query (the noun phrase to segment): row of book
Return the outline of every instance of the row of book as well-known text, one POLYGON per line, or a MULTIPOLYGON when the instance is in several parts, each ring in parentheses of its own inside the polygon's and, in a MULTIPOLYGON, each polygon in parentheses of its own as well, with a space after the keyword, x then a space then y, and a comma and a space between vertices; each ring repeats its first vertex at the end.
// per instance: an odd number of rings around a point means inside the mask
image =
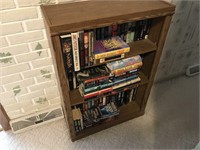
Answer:
POLYGON ((111 95, 94 98, 89 99, 82 104, 78 104, 80 105, 76 108, 72 109, 74 125, 75 131, 77 132, 81 131, 85 128, 90 127, 103 122, 104 121, 113 117, 119 115, 119 107, 130 102, 134 101, 136 97, 136 93, 137 91, 138 85, 133 85, 135 86, 131 86, 124 88, 119 89, 111 94, 111 95))
POLYGON ((116 36, 120 36, 122 40, 123 40, 127 43, 133 42, 134 41, 141 40, 147 38, 149 33, 152 22, 151 18, 146 20, 144 20, 131 22, 119 24, 113 24, 113 25, 100 28, 95 29, 94 32, 96 36, 95 37, 96 40, 103 40, 112 37, 116 36))
POLYGON ((133 22, 113 25, 92 30, 82 31, 71 33, 64 35, 60 36, 63 53, 63 58, 65 66, 67 72, 79 71, 84 68, 88 66, 93 66, 91 65, 102 63, 111 60, 119 58, 124 58, 126 53, 130 52, 130 48, 127 43, 132 42, 136 40, 141 40, 147 38, 151 25, 151 20, 143 20, 141 21, 133 22))

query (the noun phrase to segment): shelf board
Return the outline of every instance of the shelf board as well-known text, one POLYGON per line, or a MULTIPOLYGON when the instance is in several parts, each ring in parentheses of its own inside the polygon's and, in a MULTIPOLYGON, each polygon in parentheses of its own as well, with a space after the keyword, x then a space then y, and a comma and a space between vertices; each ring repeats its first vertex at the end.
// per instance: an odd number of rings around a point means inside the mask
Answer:
POLYGON ((83 103, 84 101, 84 99, 81 95, 78 89, 73 89, 75 90, 70 91, 70 95, 71 105, 72 106, 83 103))
POLYGON ((136 41, 135 41, 127 44, 130 46, 130 52, 125 55, 125 58, 119 58, 114 60, 103 62, 105 63, 96 64, 92 66, 87 66, 83 69, 85 69, 98 66, 111 62, 123 59, 132 57, 134 56, 143 54, 155 51, 157 50, 157 48, 156 44, 154 44, 151 40, 147 39, 142 40, 136 41))
MULTIPOLYGON (((74 106, 80 104, 84 102, 84 99, 81 95, 78 89, 75 89, 69 92, 71 93, 68 95, 70 95, 71 105, 72 106, 74 106)), ((139 77, 141 78, 141 82, 139 82, 139 85, 143 85, 148 83, 148 78, 141 72, 139 72, 139 77)))
POLYGON ((134 56, 143 54, 148 53, 154 51, 158 50, 157 49, 157 48, 156 44, 152 42, 152 41, 148 39, 144 39, 144 40, 135 41, 128 44, 130 47, 130 52, 128 53, 127 54, 125 58, 133 57, 134 56))
POLYGON ((63 4, 49 5, 42 5, 41 8, 50 30, 52 36, 64 33, 74 32, 82 30, 86 30, 101 27, 110 25, 114 23, 119 23, 146 19, 165 16, 171 14, 173 14, 175 10, 175 6, 172 4, 160 1, 154 1, 153 3, 150 1, 93 1, 84 1, 80 2, 68 3, 63 4))
POLYGON ((120 111, 118 116, 114 117, 114 119, 106 122, 104 122, 95 126, 86 128, 83 130, 75 134, 74 140, 76 140, 84 137, 97 132, 102 130, 113 126, 124 122, 128 120, 132 119, 136 117, 138 117, 144 114, 144 112, 140 111, 140 108, 138 104, 134 101, 132 102, 127 103, 129 104, 124 104, 124 105, 120 107, 120 111))

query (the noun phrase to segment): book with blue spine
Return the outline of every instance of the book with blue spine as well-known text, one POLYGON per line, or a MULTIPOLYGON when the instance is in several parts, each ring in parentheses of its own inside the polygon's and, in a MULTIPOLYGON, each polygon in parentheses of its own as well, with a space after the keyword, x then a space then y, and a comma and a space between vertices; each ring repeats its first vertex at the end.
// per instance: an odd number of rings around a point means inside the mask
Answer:
POLYGON ((139 62, 142 62, 142 59, 140 55, 138 55, 136 56, 124 59, 121 60, 108 63, 107 62, 107 66, 111 71, 121 68, 132 65, 139 62))

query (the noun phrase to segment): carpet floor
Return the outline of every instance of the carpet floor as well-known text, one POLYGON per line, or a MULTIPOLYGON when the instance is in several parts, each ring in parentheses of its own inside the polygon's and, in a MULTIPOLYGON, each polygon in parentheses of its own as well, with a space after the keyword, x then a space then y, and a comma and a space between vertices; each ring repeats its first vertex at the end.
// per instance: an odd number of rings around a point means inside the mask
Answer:
POLYGON ((68 129, 65 123, 64 119, 35 128, 19 134, 14 134, 10 131, 6 132, 0 132, 0 150, 15 149, 13 150, 20 149, 50 149, 54 150, 61 149, 65 150, 72 149, 89 149, 93 150, 100 149, 191 149, 195 147, 199 141, 199 76, 189 78, 185 76, 155 84, 152 89, 147 106, 145 115, 110 128, 97 133, 82 139, 75 142, 71 142, 68 129))

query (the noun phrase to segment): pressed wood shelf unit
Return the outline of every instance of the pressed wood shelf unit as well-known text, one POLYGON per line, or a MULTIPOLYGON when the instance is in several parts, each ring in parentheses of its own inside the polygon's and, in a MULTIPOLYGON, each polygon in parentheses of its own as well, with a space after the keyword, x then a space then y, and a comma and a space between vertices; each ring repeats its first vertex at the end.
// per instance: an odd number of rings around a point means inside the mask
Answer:
POLYGON ((169 3, 162 1, 85 1, 81 2, 52 5, 45 5, 41 6, 46 25, 47 32, 52 52, 53 59, 56 66, 55 68, 57 76, 59 80, 61 96, 66 120, 68 125, 72 141, 85 137, 89 135, 110 127, 142 115, 144 114, 148 98, 154 79, 160 58, 172 17, 175 10, 175 6, 169 3), (133 21, 143 20, 146 19, 152 19, 152 25, 147 39, 129 43, 131 50, 125 57, 128 58, 139 54, 143 56, 143 65, 139 74, 141 81, 138 88, 135 101, 129 103, 120 107, 120 114, 111 120, 95 126, 87 128, 77 133, 75 132, 72 117, 72 106, 83 103, 84 101, 77 89, 70 92, 66 75, 62 55, 62 48, 59 36, 68 33, 108 26, 117 23, 123 23, 133 21))

